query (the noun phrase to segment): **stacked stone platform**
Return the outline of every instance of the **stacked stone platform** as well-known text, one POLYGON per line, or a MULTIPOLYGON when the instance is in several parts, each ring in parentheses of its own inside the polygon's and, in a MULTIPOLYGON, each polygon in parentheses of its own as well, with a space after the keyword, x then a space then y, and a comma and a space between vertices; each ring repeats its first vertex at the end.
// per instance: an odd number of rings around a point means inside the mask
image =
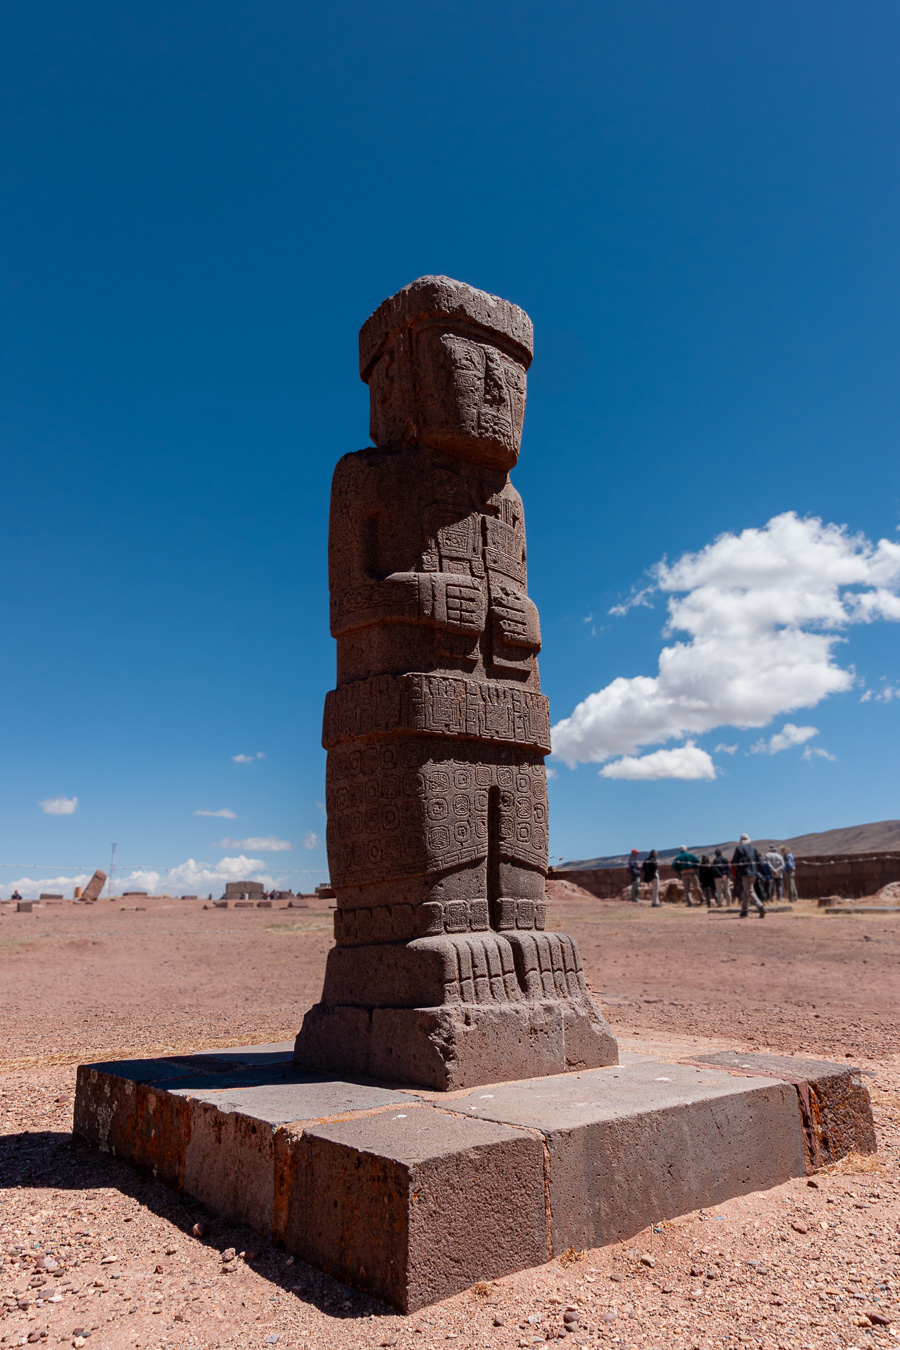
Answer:
POLYGON ((319 1269, 408 1313, 476 1283, 543 1263, 569 1248, 586 1248, 628 1238, 654 1222, 781 1183, 854 1150, 875 1151, 870 1101, 857 1071, 845 1065, 760 1054, 719 1054, 675 1063, 650 1055, 624 1054, 622 1064, 447 1093, 346 1081, 304 1071, 293 1062, 293 1045, 280 1043, 160 1059, 85 1064, 78 1071, 74 1130, 93 1145, 148 1172, 230 1220, 247 1224, 319 1269))

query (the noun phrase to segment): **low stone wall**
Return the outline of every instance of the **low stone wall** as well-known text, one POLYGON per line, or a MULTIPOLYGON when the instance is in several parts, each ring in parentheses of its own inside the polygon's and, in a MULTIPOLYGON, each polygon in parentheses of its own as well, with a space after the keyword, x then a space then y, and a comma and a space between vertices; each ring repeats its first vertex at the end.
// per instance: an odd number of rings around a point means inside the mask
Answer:
MULTIPOLYGON (((875 894, 882 886, 900 879, 900 854, 874 854, 797 856, 796 884, 800 897, 815 899, 825 896, 856 898, 875 894)), ((568 881, 588 891, 598 898, 616 898, 631 881, 628 867, 565 870, 550 868, 551 879, 568 881)), ((660 876, 662 883, 676 875, 667 863, 660 866, 660 876)))
POLYGON ((797 858, 797 885, 799 894, 806 899, 833 895, 845 898, 856 898, 873 895, 883 886, 900 879, 900 854, 872 854, 823 855, 797 858))

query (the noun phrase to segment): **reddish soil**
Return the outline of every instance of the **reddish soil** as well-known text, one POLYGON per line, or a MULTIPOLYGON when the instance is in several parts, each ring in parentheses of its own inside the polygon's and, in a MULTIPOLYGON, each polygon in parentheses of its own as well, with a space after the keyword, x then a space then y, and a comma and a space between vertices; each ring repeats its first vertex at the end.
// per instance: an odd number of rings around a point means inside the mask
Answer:
POLYGON ((550 920, 577 935, 590 981, 624 1047, 696 1054, 696 1046, 775 1049, 860 1062, 873 1095, 880 1153, 820 1175, 814 1188, 802 1180, 649 1229, 630 1242, 580 1254, 466 1293, 405 1319, 221 1222, 126 1166, 73 1144, 69 1135, 75 1062, 104 1054, 287 1039, 318 992, 331 929, 328 910, 206 910, 192 902, 153 902, 143 914, 106 901, 85 909, 62 905, 0 918, 0 1299, 0 1346, 36 1343, 106 1347, 277 1346, 327 1350, 369 1346, 532 1348, 562 1335, 562 1314, 570 1303, 580 1310, 579 1330, 565 1340, 626 1350, 749 1345, 769 1347, 897 1345, 900 1199, 900 1036, 896 1023, 900 918, 892 916, 827 917, 809 907, 760 920, 556 896, 550 920), (232 1246, 246 1253, 233 1275, 222 1276, 221 1251, 232 1246), (190 1235, 196 1221, 206 1224, 202 1238, 190 1235))

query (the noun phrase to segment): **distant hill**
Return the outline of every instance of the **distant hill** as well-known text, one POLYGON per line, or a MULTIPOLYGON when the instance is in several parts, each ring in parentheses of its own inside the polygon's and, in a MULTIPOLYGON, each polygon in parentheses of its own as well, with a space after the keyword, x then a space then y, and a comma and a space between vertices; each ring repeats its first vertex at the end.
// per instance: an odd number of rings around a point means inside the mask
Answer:
MULTIPOLYGON (((796 856, 804 856, 900 851, 900 821, 893 820, 847 827, 787 838, 776 834, 760 835, 755 840, 756 844, 773 842, 779 845, 787 844, 796 856)), ((563 862, 557 865, 560 871, 622 866, 627 862, 629 852, 591 859, 563 862)), ((727 854, 736 846, 737 840, 707 844, 688 844, 692 852, 699 854, 706 853, 711 854, 719 847, 727 854)), ((680 851, 680 846, 657 850, 661 860, 670 858, 680 851)))

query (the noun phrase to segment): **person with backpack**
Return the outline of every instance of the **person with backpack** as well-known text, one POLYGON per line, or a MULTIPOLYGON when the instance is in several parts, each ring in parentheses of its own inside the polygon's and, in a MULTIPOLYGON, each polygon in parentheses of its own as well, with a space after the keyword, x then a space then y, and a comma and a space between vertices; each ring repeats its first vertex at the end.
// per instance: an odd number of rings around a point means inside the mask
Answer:
POLYGON ((651 885, 651 907, 660 907, 659 890, 659 867, 657 850, 652 849, 642 865, 642 880, 651 885))
POLYGON ((631 886, 631 901, 637 903, 639 900, 639 888, 641 877, 641 864, 639 858, 639 854, 637 849, 632 849, 628 863, 631 886))
POLYGON ((752 898, 760 918, 765 917, 766 912, 763 900, 759 893, 757 879, 758 869, 762 861, 759 852, 751 842, 748 834, 742 834, 732 857, 736 872, 735 897, 740 902, 740 917, 747 917, 749 905, 752 898))
POLYGON ((696 881, 696 870, 699 865, 699 858, 691 852, 687 850, 686 846, 682 846, 680 852, 673 858, 672 866, 682 883, 685 902, 688 907, 692 907, 693 903, 692 896, 693 888, 696 881))

